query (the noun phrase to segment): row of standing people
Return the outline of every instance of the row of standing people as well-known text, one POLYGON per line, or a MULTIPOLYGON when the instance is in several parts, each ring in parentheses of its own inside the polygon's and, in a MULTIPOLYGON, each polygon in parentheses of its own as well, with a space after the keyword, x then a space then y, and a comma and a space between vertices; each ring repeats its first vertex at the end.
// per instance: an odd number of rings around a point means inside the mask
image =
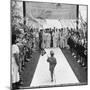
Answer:
POLYGON ((72 54, 73 57, 77 59, 75 60, 82 66, 86 69, 87 69, 87 39, 82 37, 82 36, 79 35, 79 33, 74 32, 72 33, 71 34, 68 40, 68 45, 70 46, 70 50, 72 54))
POLYGON ((32 56, 32 54, 33 50, 32 52, 33 44, 32 46, 33 40, 33 35, 29 34, 29 36, 27 32, 27 34, 23 33, 22 33, 18 35, 13 33, 12 36, 12 59, 11 63, 12 67, 12 75, 11 73, 12 79, 12 88, 13 90, 17 88, 19 88, 19 86, 23 85, 23 81, 22 74, 25 64, 25 62, 27 62, 31 61, 30 59, 32 56))
MULTIPOLYGON (((41 31, 42 33, 42 47, 44 48, 48 48, 53 47, 54 48, 58 47, 63 48, 68 47, 67 42, 68 31, 67 30, 65 31, 61 30, 63 31, 57 30, 59 31, 53 31, 49 32, 41 31)), ((40 36, 40 38, 41 38, 41 37, 40 36)))

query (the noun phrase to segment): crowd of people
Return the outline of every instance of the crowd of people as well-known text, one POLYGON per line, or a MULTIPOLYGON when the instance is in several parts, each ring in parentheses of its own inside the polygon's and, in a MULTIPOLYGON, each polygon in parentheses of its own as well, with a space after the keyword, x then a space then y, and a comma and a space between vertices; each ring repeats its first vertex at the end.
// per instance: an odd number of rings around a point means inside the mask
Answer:
POLYGON ((87 69, 87 31, 85 37, 83 33, 82 34, 79 32, 71 31, 70 36, 71 37, 69 37, 67 42, 70 47, 70 50, 72 54, 72 57, 73 55, 75 59, 76 57, 76 61, 82 66, 86 68, 84 69, 87 69))
POLYGON ((43 34, 39 36, 41 37, 39 38, 43 40, 41 40, 42 42, 42 47, 45 48, 52 48, 50 47, 54 48, 58 47, 63 48, 67 47, 68 48, 67 42, 68 36, 68 32, 67 28, 62 29, 64 28, 58 29, 54 27, 53 29, 49 28, 46 29, 42 29, 40 30, 40 34, 43 34))
POLYGON ((41 51, 45 49, 46 48, 54 48, 58 47, 59 48, 63 48, 70 49, 70 50, 72 54, 72 57, 73 55, 75 59, 76 57, 77 62, 81 64, 81 66, 87 67, 87 31, 85 35, 84 35, 82 30, 78 30, 78 31, 72 28, 62 28, 58 29, 54 27, 55 28, 50 28, 40 29, 40 30, 37 28, 32 28, 25 30, 27 29, 18 29, 17 27, 15 31, 19 31, 18 33, 12 32, 12 81, 13 85, 12 86, 13 88, 17 87, 22 84, 23 84, 23 80, 21 76, 20 76, 24 69, 25 62, 29 62, 31 59, 29 58, 32 58, 32 54, 33 52, 39 50, 37 51, 41 51))
POLYGON ((40 39, 43 39, 39 42, 42 44, 40 44, 41 46, 39 47, 45 48, 49 48, 53 47, 51 48, 55 48, 57 47, 70 49, 71 52, 73 57, 77 59, 76 60, 81 66, 85 67, 86 70, 87 66, 87 30, 84 34, 83 30, 79 29, 78 32, 76 29, 70 28, 64 28, 58 29, 54 27, 53 29, 49 28, 47 29, 43 29, 40 31, 42 34, 41 36, 40 34, 40 39))
POLYGON ((33 32, 31 29, 30 32, 28 28, 27 31, 25 28, 25 30, 17 28, 13 28, 16 30, 13 30, 12 35, 12 63, 11 61, 12 65, 11 63, 12 67, 12 88, 13 90, 17 88, 19 88, 19 86, 23 85, 23 80, 22 76, 21 76, 25 66, 25 62, 29 62, 32 57, 32 52, 33 54, 34 49, 33 49, 35 45, 34 44, 35 40, 34 42, 34 37, 33 32))

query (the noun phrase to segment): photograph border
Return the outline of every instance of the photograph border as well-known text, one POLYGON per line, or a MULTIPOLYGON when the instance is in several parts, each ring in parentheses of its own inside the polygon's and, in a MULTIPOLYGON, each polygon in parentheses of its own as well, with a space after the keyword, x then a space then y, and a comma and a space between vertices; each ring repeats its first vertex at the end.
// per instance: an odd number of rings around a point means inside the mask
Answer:
POLYGON ((61 4, 74 5, 80 5, 78 6, 82 5, 80 6, 86 6, 87 8, 87 82, 83 83, 78 83, 80 84, 74 83, 75 84, 72 83, 68 84, 70 83, 65 84, 55 85, 50 86, 48 85, 38 86, 32 87, 28 86, 30 87, 20 87, 20 89, 32 89, 43 88, 47 88, 60 87, 66 87, 75 86, 79 86, 88 85, 88 5, 84 4, 80 4, 76 3, 78 4, 65 3, 55 2, 56 1, 52 2, 46 2, 48 1, 44 2, 46 1, 43 2, 39 0, 40 1, 34 1, 32 0, 32 1, 18 0, 10 0, 10 88, 12 88, 12 74, 11 76, 12 66, 11 62, 12 56, 11 58, 12 52, 12 35, 11 22, 12 24, 11 19, 11 6, 12 2, 11 4, 12 1, 21 2, 26 1, 24 2, 29 2, 42 3, 49 3, 56 4, 60 3, 61 4))

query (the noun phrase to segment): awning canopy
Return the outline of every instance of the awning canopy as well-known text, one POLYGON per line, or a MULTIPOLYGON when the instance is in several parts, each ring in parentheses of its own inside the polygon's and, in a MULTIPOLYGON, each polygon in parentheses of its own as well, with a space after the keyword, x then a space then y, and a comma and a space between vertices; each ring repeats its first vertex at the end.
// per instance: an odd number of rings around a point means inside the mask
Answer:
POLYGON ((63 19, 76 19, 76 5, 67 4, 63 4, 51 3, 47 3, 43 2, 45 3, 41 2, 26 2, 26 16, 29 15, 31 15, 35 18, 50 19, 60 19, 58 18, 63 19))

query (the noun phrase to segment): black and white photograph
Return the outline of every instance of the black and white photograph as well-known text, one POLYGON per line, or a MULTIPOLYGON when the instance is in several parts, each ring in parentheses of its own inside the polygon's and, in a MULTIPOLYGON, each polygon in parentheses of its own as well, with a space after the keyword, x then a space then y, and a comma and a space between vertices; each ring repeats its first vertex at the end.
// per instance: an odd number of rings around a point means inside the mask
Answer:
POLYGON ((88 5, 80 4, 65 3, 61 3, 34 1, 32 1, 11 0, 10 10, 11 24, 11 60, 10 67, 11 71, 10 74, 11 82, 11 86, 12 90, 21 89, 36 88, 57 87, 68 86, 87 85, 88 83, 88 5))

